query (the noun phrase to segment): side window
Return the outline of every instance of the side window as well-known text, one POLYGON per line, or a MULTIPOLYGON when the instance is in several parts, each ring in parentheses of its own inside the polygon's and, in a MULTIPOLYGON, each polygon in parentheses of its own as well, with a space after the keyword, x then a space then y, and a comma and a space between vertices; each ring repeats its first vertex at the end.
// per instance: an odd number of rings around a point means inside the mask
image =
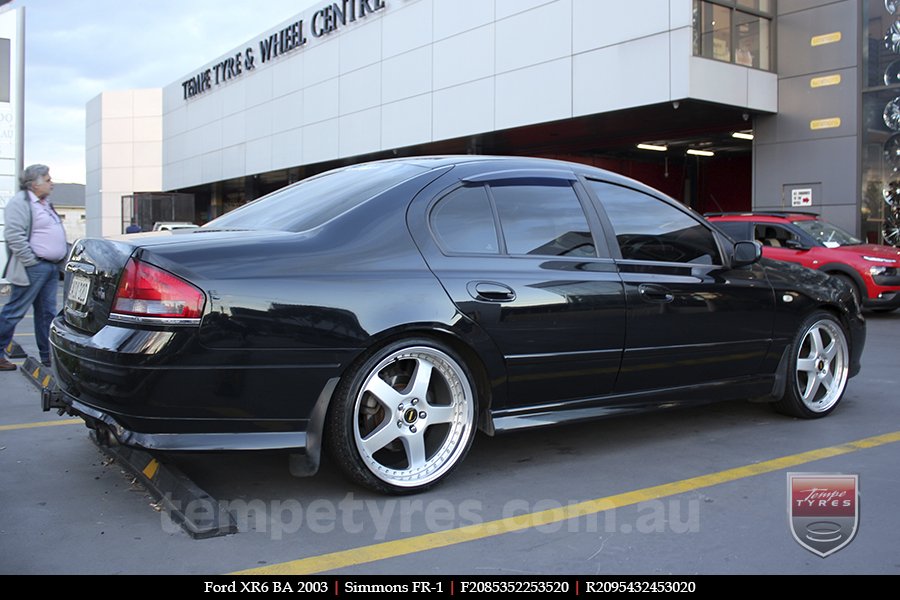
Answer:
POLYGON ((535 255, 581 257, 597 257, 596 249, 584 211, 573 188, 566 182, 559 185, 544 184, 540 185, 491 185, 491 191, 497 210, 508 254, 516 255, 535 255))
POLYGON ((749 233, 751 224, 745 221, 715 221, 714 225, 729 236, 735 241, 751 239, 749 233))
POLYGON ((788 240, 795 239, 798 237, 782 226, 765 223, 760 223, 755 225, 754 230, 754 236, 757 241, 761 242, 764 246, 777 247, 785 247, 788 240))
POLYGON ((625 187, 594 181, 590 184, 612 224, 623 259, 702 264, 721 264, 720 254, 714 236, 710 230, 689 215, 659 199, 625 187))
POLYGON ((439 244, 444 251, 451 253, 499 254, 498 238, 489 199, 483 186, 458 188, 439 201, 431 212, 431 225, 439 244))

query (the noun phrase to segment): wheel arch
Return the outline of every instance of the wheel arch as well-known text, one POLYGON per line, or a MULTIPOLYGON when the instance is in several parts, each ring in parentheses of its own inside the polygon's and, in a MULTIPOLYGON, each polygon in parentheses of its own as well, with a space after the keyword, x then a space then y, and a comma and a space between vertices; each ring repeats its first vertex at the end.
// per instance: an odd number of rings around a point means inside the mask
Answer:
POLYGON ((864 280, 857 270, 843 263, 828 263, 819 267, 819 270, 831 276, 838 275, 843 275, 849 277, 856 286, 859 293, 861 302, 865 303, 868 299, 868 292, 866 284, 864 280))

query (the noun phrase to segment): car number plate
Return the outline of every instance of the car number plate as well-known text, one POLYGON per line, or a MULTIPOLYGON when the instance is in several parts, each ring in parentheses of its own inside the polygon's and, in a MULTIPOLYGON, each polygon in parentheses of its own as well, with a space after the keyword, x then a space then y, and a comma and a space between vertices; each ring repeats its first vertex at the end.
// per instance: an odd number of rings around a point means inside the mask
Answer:
POLYGON ((75 275, 68 292, 68 299, 78 304, 85 304, 88 298, 90 287, 90 279, 79 275, 75 275))

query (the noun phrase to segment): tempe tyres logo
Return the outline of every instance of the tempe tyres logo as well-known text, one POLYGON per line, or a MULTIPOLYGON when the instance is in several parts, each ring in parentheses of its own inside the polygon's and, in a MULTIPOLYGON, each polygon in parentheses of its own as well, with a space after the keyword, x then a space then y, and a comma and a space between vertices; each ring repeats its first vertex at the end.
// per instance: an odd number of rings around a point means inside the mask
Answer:
POLYGON ((800 545, 823 558, 838 551, 851 542, 857 530, 859 513, 858 475, 833 475, 809 473, 788 473, 788 515, 793 537, 800 545))

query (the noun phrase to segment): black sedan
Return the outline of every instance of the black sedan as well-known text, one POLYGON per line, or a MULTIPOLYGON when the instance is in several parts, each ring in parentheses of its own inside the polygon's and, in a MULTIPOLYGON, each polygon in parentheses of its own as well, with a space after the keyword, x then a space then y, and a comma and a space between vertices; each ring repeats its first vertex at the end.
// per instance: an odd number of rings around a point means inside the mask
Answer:
POLYGON ((324 446, 353 481, 386 493, 416 492, 436 484, 463 460, 479 428, 487 434, 691 403, 744 398, 773 402, 783 412, 810 419, 833 412, 858 366, 866 334, 858 306, 849 290, 834 278, 801 267, 761 260, 757 242, 733 242, 684 206, 633 180, 583 165, 537 159, 465 156, 416 158, 364 164, 331 171, 277 191, 194 230, 78 241, 66 266, 65 309, 52 325, 53 361, 65 408, 104 436, 127 445, 165 451, 290 450, 295 474, 315 473, 324 446))

